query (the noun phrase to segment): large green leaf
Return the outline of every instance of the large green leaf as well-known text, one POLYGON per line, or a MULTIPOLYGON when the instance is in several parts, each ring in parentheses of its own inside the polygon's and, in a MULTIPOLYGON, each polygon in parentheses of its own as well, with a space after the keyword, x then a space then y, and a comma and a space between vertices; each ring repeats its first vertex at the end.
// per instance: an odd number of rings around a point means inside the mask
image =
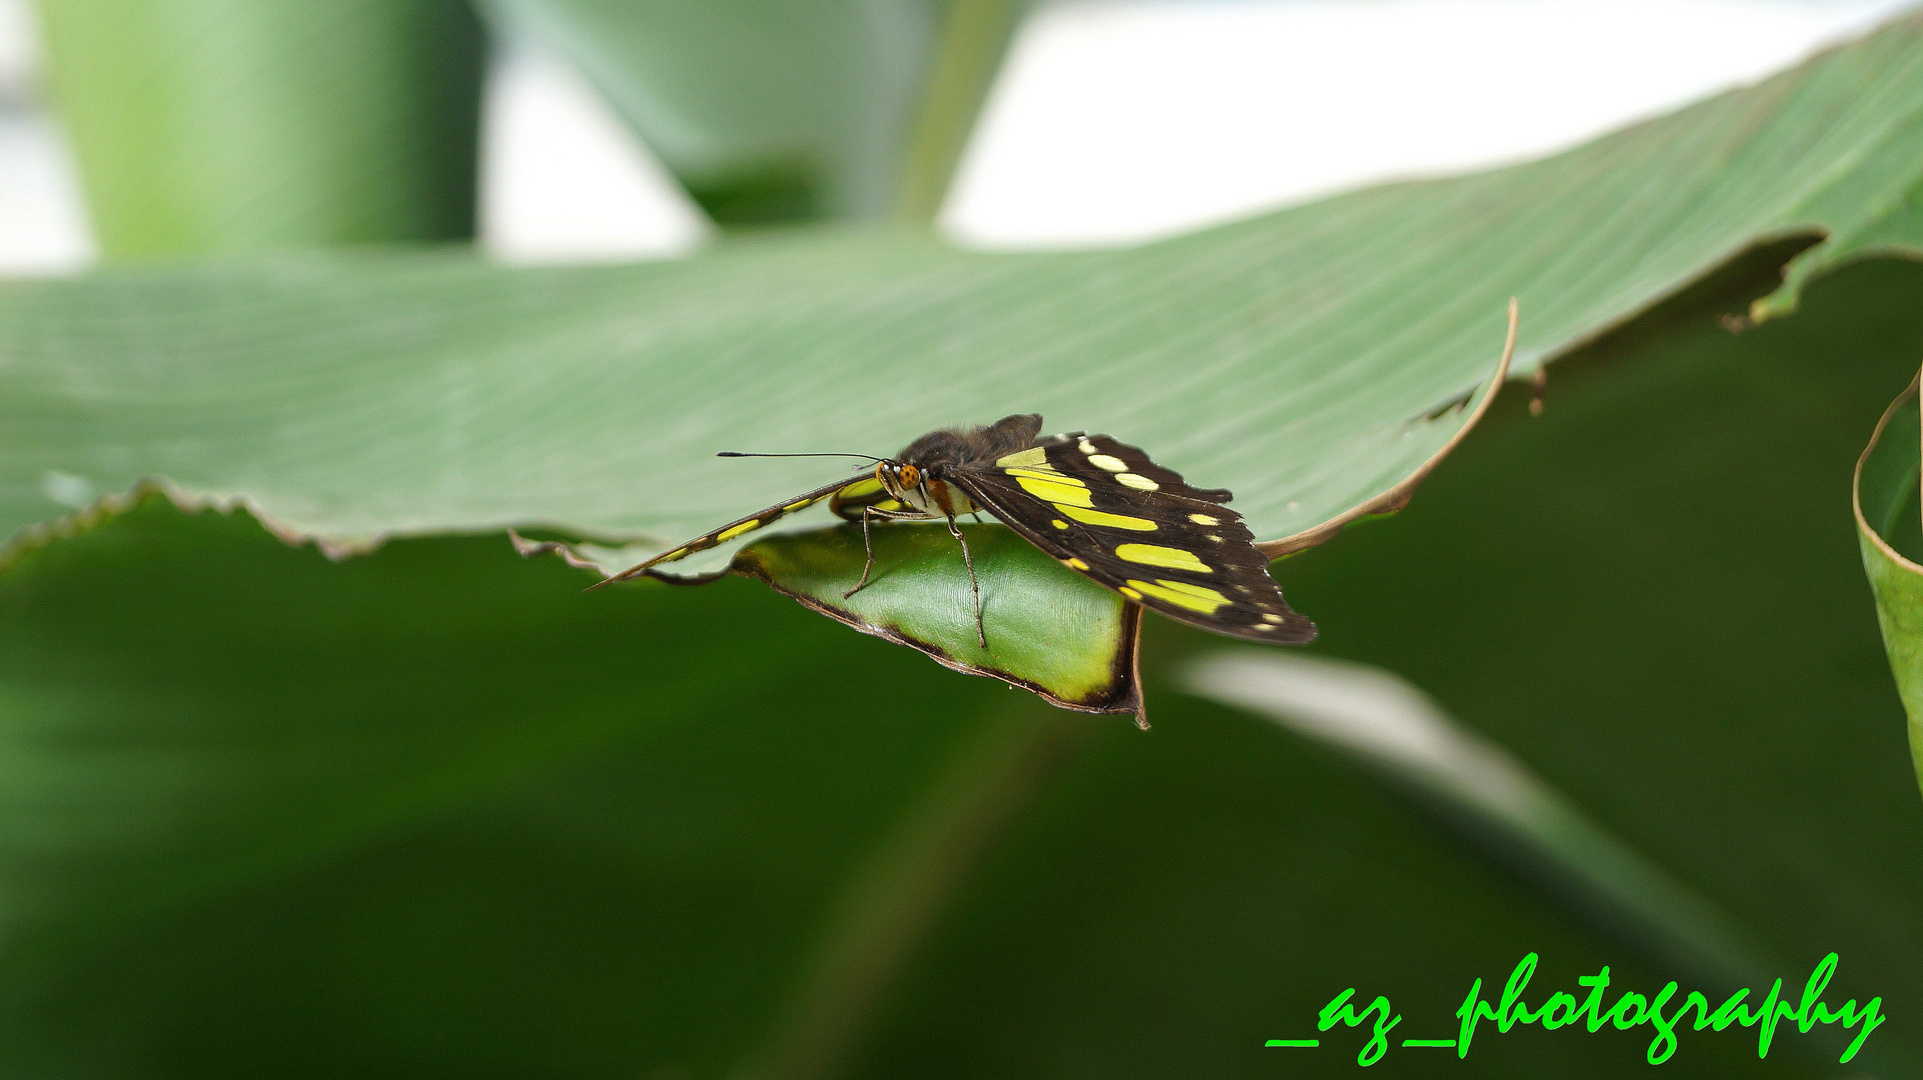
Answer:
POLYGON ((505 21, 540 37, 567 55, 597 84, 709 213, 722 225, 747 225, 817 217, 931 220, 974 119, 1024 4, 1017 0, 664 0, 490 0, 505 21))
POLYGON ((478 120, 485 43, 479 22, 463 0, 38 0, 52 56, 53 90, 66 131, 76 151, 97 238, 107 255, 141 256, 467 238, 474 233, 478 120))
POLYGON ((1448 406, 1486 377, 1501 347, 1506 298, 1523 301, 1519 371, 1584 341, 1766 238, 1834 232, 1794 264, 1798 276, 1871 251, 1910 252, 1923 212, 1906 196, 1923 178, 1923 17, 1912 17, 1770 80, 1544 161, 1460 179, 1386 186, 1160 244, 1120 251, 1041 255, 964 253, 917 235, 831 231, 735 242, 683 261, 628 267, 504 270, 457 255, 321 256, 9 285, 0 291, 0 527, 16 530, 153 475, 188 497, 249 503, 284 532, 349 547, 392 535, 544 524, 579 533, 673 542, 821 481, 820 463, 715 461, 716 449, 889 451, 937 423, 1040 410, 1051 427, 1109 430, 1204 484, 1230 487, 1259 538, 1283 537, 1358 504, 1410 473, 1461 426, 1448 406))
POLYGON ((1876 428, 1857 466, 1853 489, 1853 503, 1864 565, 1875 595, 1877 613, 1890 664, 1909 717, 1910 744, 1919 779, 1923 784, 1923 567, 1914 559, 1923 552, 1923 520, 1919 520, 1919 465, 1923 460, 1916 381, 1892 404, 1876 428))

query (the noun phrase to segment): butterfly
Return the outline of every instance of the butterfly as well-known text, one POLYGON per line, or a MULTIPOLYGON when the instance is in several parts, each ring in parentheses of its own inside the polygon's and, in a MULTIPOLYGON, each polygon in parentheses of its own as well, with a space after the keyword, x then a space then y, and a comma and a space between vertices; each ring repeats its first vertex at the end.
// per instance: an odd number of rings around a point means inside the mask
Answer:
MULTIPOLYGON (((1143 451, 1102 434, 1069 433, 1040 437, 1041 415, 1018 413, 988 425, 938 429, 917 439, 892 458, 871 458, 875 468, 861 477, 836 481, 711 531, 597 584, 594 588, 643 575, 651 569, 739 537, 825 500, 843 519, 861 521, 867 556, 860 579, 844 598, 868 586, 875 559, 869 531, 874 520, 944 521, 961 548, 971 585, 979 640, 987 648, 978 581, 958 516, 987 512, 1068 568, 1138 604, 1183 623, 1237 638, 1300 644, 1316 637, 1314 623, 1289 607, 1240 515, 1226 508, 1230 491, 1190 487, 1178 473, 1153 463, 1143 451)), ((816 456, 724 453, 718 456, 816 456)))

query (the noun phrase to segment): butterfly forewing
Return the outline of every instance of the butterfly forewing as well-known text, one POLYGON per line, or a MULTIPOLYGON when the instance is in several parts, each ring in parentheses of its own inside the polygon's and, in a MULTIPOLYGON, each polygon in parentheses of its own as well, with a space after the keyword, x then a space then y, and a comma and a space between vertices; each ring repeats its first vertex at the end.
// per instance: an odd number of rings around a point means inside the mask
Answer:
POLYGON ((865 484, 876 484, 872 479, 854 478, 838 481, 798 496, 754 514, 725 525, 598 583, 593 588, 638 577, 657 565, 677 561, 764 527, 778 520, 838 494, 845 489, 865 484))
POLYGON ((1312 622, 1289 608, 1241 516, 1221 505, 1231 498, 1228 490, 1192 488, 1175 472, 1152 462, 1141 450, 1103 435, 1072 434, 1048 438, 1030 449, 963 466, 950 475, 980 505, 1067 566, 1141 604, 1177 620, 1216 632, 1252 640, 1303 643, 1316 636, 1312 622))

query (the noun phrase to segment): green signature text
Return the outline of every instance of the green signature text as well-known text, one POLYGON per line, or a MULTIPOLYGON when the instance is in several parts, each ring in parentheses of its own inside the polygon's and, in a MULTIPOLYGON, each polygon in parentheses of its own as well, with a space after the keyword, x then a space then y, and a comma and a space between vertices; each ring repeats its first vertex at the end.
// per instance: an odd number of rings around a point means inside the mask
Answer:
MULTIPOLYGON (((1460 1059, 1467 1056, 1480 1024, 1487 1020, 1502 1034, 1519 1025, 1536 1024, 1549 1031, 1580 1023, 1592 1034, 1607 1025, 1624 1032, 1646 1024, 1654 1032, 1645 1057, 1650 1064, 1662 1064, 1676 1052, 1678 1030, 1721 1032, 1733 1025, 1757 1030, 1759 1058, 1766 1056, 1779 1029, 1787 1021, 1805 1035, 1818 1025, 1838 1024, 1856 1034, 1838 1060, 1851 1062, 1873 1030, 1884 1022, 1881 997, 1875 997, 1859 1008, 1854 998, 1833 1009, 1822 998, 1839 962, 1837 953, 1829 953, 1813 970, 1800 993, 1786 998, 1779 978, 1757 1005, 1747 1006, 1752 990, 1740 989, 1714 1007, 1704 994, 1692 990, 1678 1000, 1678 983, 1671 981, 1652 997, 1632 991, 1620 992, 1605 1009, 1604 1002, 1611 983, 1609 967, 1577 979, 1578 993, 1555 990, 1533 1008, 1523 999, 1539 960, 1532 951, 1516 965, 1498 996, 1485 1000, 1482 979, 1475 979, 1455 1015, 1459 1021, 1455 1039, 1400 1039, 1400 1047, 1453 1048, 1460 1059)), ((1369 1024, 1372 1031, 1356 1059, 1364 1067, 1380 1060, 1390 1046, 1389 1033, 1403 1020, 1383 995, 1358 1010, 1353 1002, 1355 987, 1338 993, 1318 1014, 1318 1031, 1369 1024)), ((1316 1039, 1271 1039, 1268 1047, 1315 1047, 1316 1039)))

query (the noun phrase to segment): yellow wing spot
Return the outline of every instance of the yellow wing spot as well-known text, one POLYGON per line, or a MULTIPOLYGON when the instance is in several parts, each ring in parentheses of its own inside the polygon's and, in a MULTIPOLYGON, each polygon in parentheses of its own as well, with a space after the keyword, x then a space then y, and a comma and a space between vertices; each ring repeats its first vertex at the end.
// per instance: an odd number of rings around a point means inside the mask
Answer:
POLYGON ((1088 455, 1096 455, 1096 448, 1092 441, 1086 438, 1082 438, 1079 442, 1078 447, 1083 454, 1088 455))
POLYGON ((1124 485, 1133 489, 1145 491, 1153 491, 1158 490, 1160 485, 1156 482, 1138 474, 1127 472, 1122 472, 1116 475, 1116 480, 1124 485))
POLYGON ((1214 526, 1220 524, 1220 519, 1206 514, 1194 513, 1189 515, 1189 519, 1196 524, 1207 526, 1214 526))
POLYGON ((1077 478, 1066 475, 1051 467, 1042 467, 1020 467, 1007 469, 1008 474, 1018 479, 1026 477, 1042 481, 1086 488, 1085 482, 1077 478))
POLYGON ((1114 456, 1089 452, 1093 449, 1085 442, 1083 446, 1089 462, 1105 470, 1112 472, 1125 472, 1128 467, 1125 462, 1114 456))
POLYGON ((1219 591, 1206 586, 1167 579, 1157 579, 1157 584, 1177 591, 1186 593, 1200 598, 1208 599, 1224 605, 1233 602, 1219 591))
POLYGON ((1032 467, 1045 465, 1047 459, 1045 447, 1035 447, 1005 456, 996 461, 997 466, 1005 468, 1032 467))
POLYGON ((1060 530, 1065 530, 1069 528, 1069 524, 1065 521, 1060 519, 1054 519, 1051 523, 1054 527, 1060 530))
POLYGON ((815 500, 809 499, 804 499, 786 505, 781 508, 782 512, 786 513, 791 512, 807 507, 815 500))
POLYGON ((1080 571, 1086 571, 1090 569, 1090 565, 1078 557, 1072 557, 1067 559, 1061 560, 1063 564, 1073 569, 1080 571))
POLYGON ((1281 623, 1285 621, 1281 616, 1265 613, 1262 617, 1266 622, 1273 623, 1281 623))
POLYGON ((1056 507, 1067 517, 1085 524, 1100 525, 1136 531, 1154 531, 1158 526, 1153 521, 1136 517, 1108 513, 1091 509, 1086 509, 1080 506, 1057 503, 1056 507))
POLYGON ((1192 553, 1182 549, 1146 544, 1129 543, 1120 545, 1114 550, 1117 556, 1128 561, 1149 565, 1205 573, 1212 572, 1213 568, 1203 563, 1192 553))
POLYGON ((656 563, 671 561, 684 557, 690 553, 689 548, 684 546, 659 556, 655 560, 656 563))
POLYGON ((1262 624, 1255 624, 1250 628, 1259 631, 1271 631, 1276 628, 1274 624, 1260 623, 1262 624))
POLYGON ((1117 591, 1131 600, 1139 601, 1143 598, 1143 594, 1132 588, 1121 586, 1117 591))
POLYGON ((734 526, 718 534, 717 540, 725 542, 754 529, 760 526, 761 522, 759 519, 753 519, 734 526))
POLYGON ((1066 504, 1084 508, 1093 506, 1091 494, 1085 487, 1030 478, 1018 475, 1017 482, 1026 491, 1032 495, 1060 506, 1066 504))
POLYGON ((1148 595, 1172 604, 1210 615, 1221 607, 1231 603, 1226 596, 1212 589, 1183 582, 1161 579, 1151 583, 1130 579, 1128 585, 1148 595))

